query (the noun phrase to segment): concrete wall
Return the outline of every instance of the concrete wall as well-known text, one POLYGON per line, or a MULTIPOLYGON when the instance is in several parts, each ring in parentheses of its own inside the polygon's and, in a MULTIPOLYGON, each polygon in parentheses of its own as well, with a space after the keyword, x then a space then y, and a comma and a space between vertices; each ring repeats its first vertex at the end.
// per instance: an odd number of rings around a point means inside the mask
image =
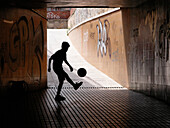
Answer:
MULTIPOLYGON (((46 71, 47 65, 47 37, 46 35, 47 31, 47 27, 46 20, 34 12, 30 10, 25 9, 9 8, 1 8, 0 11, 0 67, 0 90, 3 89, 7 89, 7 88, 9 84, 10 86, 9 81, 25 81, 28 85, 29 83, 28 88, 32 90, 39 89, 45 87, 47 84, 47 75, 46 71)), ((44 9, 39 9, 38 13, 39 12, 46 17, 46 10, 44 9)))
POLYGON ((47 20, 48 18, 47 24, 47 28, 50 29, 67 29, 68 27, 68 19, 70 15, 70 9, 68 8, 47 8, 48 12, 47 10, 47 20))
POLYGON ((47 19, 68 19, 70 15, 70 10, 65 10, 63 11, 48 11, 47 14, 47 19))
POLYGON ((121 10, 109 14, 84 23, 77 27, 72 30, 69 34, 69 36, 73 43, 86 60, 90 61, 89 62, 122 85, 136 91, 141 92, 147 95, 152 96, 170 103, 170 46, 170 1, 165 0, 161 1, 157 0, 151 0, 135 8, 121 8, 121 10), (101 44, 102 38, 104 41, 106 36, 105 45, 101 44), (100 30, 97 30, 97 25, 98 25, 100 30), (104 49, 106 46, 106 56, 104 49), (100 28, 100 22, 102 23, 100 28), (102 35, 102 33, 105 29, 105 31, 102 35))
POLYGON ((124 30, 125 39, 127 52, 126 51, 128 65, 129 75, 130 89, 142 92, 148 95, 150 95, 166 101, 170 103, 170 46, 169 48, 170 40, 170 2, 164 0, 162 1, 157 0, 155 1, 151 1, 144 4, 136 8, 126 9, 122 9, 122 15, 124 30))
POLYGON ((48 29, 67 29, 68 27, 68 19, 48 19, 47 26, 48 29))
POLYGON ((116 11, 108 14, 94 19, 83 24, 72 30, 69 34, 69 36, 71 40, 74 45, 85 59, 90 63, 106 74, 113 79, 122 85, 126 87, 128 87, 127 65, 126 62, 125 48, 123 31, 122 22, 122 14, 120 10, 116 11))
POLYGON ((70 29, 80 23, 83 22, 83 21, 95 16, 103 13, 113 9, 114 8, 78 8, 74 9, 76 8, 72 8, 70 12, 70 16, 68 22, 68 28, 70 29))

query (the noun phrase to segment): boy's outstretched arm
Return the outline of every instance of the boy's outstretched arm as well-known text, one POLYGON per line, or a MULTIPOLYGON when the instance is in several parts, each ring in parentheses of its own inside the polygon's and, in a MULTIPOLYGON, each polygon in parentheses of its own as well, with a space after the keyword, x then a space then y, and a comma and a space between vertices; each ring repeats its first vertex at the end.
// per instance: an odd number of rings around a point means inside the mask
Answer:
POLYGON ((49 61, 48 68, 48 72, 52 71, 51 70, 51 62, 52 58, 50 56, 49 61))
POLYGON ((73 70, 73 69, 71 65, 69 64, 67 60, 65 60, 65 63, 69 66, 71 73, 73 70))

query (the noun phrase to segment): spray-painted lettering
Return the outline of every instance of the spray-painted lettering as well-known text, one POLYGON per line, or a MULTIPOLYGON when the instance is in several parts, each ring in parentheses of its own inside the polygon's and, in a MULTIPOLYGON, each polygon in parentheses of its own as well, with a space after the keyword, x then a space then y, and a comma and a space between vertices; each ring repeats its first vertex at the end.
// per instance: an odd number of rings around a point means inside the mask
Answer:
MULTIPOLYGON (((95 26, 97 27, 98 34, 98 38, 97 51, 97 55, 99 55, 99 48, 100 50, 102 58, 105 53, 106 56, 107 51, 107 47, 110 43, 110 38, 108 36, 109 29, 110 25, 108 21, 109 20, 104 20, 104 24, 102 24, 102 23, 99 18, 99 25, 95 26)), ((111 53, 109 53, 110 58, 111 57, 111 53)))
POLYGON ((158 54, 160 57, 161 58, 165 60, 166 61, 170 60, 169 59, 169 50, 170 36, 170 27, 169 16, 167 12, 167 17, 164 23, 164 24, 161 25, 159 31, 159 49, 158 54))
MULTIPOLYGON (((28 22, 27 17, 23 16, 19 18, 19 20, 13 23, 10 29, 9 38, 9 42, 4 42, 6 43, 1 42, 0 49, 0 74, 2 74, 4 70, 4 67, 6 64, 9 68, 10 71, 15 72, 19 69, 17 68, 23 68, 33 81, 37 80, 39 84, 41 80, 41 68, 42 70, 41 64, 43 59, 44 49, 44 37, 43 26, 42 21, 40 21, 38 27, 34 28, 35 27, 34 22, 32 17, 28 22), (27 66, 26 64, 27 61, 27 66), (27 56, 26 54, 27 52, 27 56)), ((9 72, 9 71, 5 71, 8 72, 9 72)))

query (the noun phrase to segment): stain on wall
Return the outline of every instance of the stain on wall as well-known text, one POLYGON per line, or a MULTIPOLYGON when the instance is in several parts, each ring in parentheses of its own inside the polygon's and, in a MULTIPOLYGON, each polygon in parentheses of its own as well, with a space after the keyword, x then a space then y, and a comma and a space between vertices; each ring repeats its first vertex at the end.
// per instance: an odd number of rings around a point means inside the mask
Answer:
MULTIPOLYGON (((46 20, 34 13, 29 10, 23 9, 18 9, 14 8, 8 9, 4 8, 6 9, 0 9, 0 23, 1 27, 0 36, 0 78, 1 84, 0 86, 7 86, 9 81, 13 80, 14 81, 20 81, 24 80, 26 82, 31 86, 29 87, 41 88, 46 86, 46 60, 47 56, 46 43, 46 20)), ((41 12, 44 12, 44 8, 43 11, 41 12)))
POLYGON ((83 57, 90 63, 116 81, 124 86, 128 87, 128 80, 126 63, 125 48, 122 23, 121 16, 121 12, 120 10, 100 17, 85 23, 76 28, 69 33, 69 36, 71 40, 74 45, 78 50, 83 57), (81 33, 83 35, 79 36, 77 36, 81 33))

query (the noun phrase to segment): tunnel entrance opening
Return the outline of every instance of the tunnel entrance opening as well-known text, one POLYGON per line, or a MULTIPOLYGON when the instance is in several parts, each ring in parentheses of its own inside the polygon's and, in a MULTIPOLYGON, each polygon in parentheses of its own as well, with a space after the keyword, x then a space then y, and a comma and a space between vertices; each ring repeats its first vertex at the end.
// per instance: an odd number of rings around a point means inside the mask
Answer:
MULTIPOLYGON (((75 8, 70 10, 71 14, 69 18, 68 24, 68 28, 66 29, 52 29, 48 28, 48 24, 47 27, 47 56, 48 56, 47 60, 48 60, 50 56, 56 52, 57 50, 61 49, 61 45, 63 41, 65 41, 69 42, 70 46, 71 46, 67 52, 67 56, 68 60, 70 63, 74 68, 73 72, 70 72, 68 66, 64 64, 64 69, 74 81, 84 81, 84 83, 81 88, 102 88, 119 89, 123 89, 123 86, 122 86, 101 72, 91 65, 84 59, 80 53, 80 46, 77 50, 77 46, 74 45, 68 36, 70 30, 76 26, 79 25, 85 21, 88 22, 87 18, 88 19, 93 20, 93 16, 95 20, 96 19, 102 15, 101 14, 105 15, 113 10, 113 8, 75 8), (77 74, 77 70, 82 67, 87 69, 87 76, 84 78, 80 78, 77 74), (76 18, 76 16, 79 20, 78 22, 76 18)), ((53 88, 58 87, 59 84, 57 75, 52 71, 52 73, 47 73, 48 75, 48 84, 47 82, 48 87, 52 87, 53 88)), ((51 14, 53 12, 52 16, 47 16, 50 18, 55 18, 52 20, 58 20, 59 16, 55 15, 54 17, 54 11, 57 10, 56 15, 59 10, 60 9, 56 9, 52 8, 54 9, 48 9, 47 13, 51 14)), ((65 80, 64 87, 65 88, 74 88, 66 81, 65 80)), ((84 32, 84 37, 85 35, 86 39, 83 39, 83 42, 88 40, 88 31, 84 32)), ((103 25, 99 25, 100 29, 104 29, 103 25)), ((96 32, 97 30, 97 24, 96 26, 96 32)), ((93 37, 94 39, 94 35, 93 33, 93 37)), ((97 42, 95 42, 96 44, 97 46, 97 42)), ((66 9, 61 9, 64 10, 66 9)), ((82 37, 77 37, 80 38, 82 37)))

